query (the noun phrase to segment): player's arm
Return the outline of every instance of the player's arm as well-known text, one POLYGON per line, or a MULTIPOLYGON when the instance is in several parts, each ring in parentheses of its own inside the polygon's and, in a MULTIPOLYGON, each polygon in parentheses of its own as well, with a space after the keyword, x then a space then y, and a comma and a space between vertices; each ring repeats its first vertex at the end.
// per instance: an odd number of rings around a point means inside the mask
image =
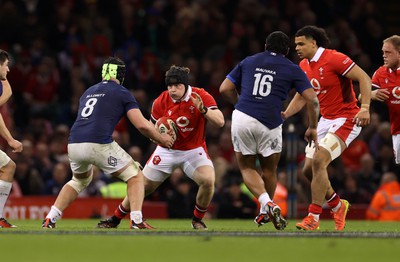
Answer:
POLYGON ((10 132, 6 126, 2 116, 0 113, 0 134, 7 142, 9 146, 14 150, 11 151, 16 152, 20 152, 23 150, 23 146, 21 142, 13 138, 13 137, 10 132))
POLYGON ((354 81, 359 82, 361 98, 361 108, 354 118, 353 122, 360 126, 364 126, 368 125, 370 121, 370 117, 369 110, 371 98, 371 88, 372 84, 371 79, 364 70, 361 69, 358 65, 354 65, 354 66, 346 75, 346 77, 354 81))
POLYGON ((239 95, 236 89, 236 87, 235 85, 230 79, 226 78, 225 79, 220 86, 219 91, 222 96, 229 102, 234 105, 237 103, 239 95))
POLYGON ((5 80, 1 80, 2 87, 2 91, 0 95, 0 106, 1 106, 7 102, 11 96, 12 94, 12 90, 10 85, 7 79, 5 80))
MULTIPOLYGON (((297 113, 306 105, 306 101, 304 97, 297 92, 293 98, 290 102, 285 111, 281 113, 282 116, 285 120, 290 117, 297 113)), ((315 93, 313 89, 310 90, 315 94, 315 93)))
POLYGON ((212 124, 218 127, 223 127, 225 123, 223 114, 222 113, 218 108, 210 109, 203 104, 203 101, 199 94, 193 92, 190 98, 192 98, 191 99, 193 103, 208 121, 212 124))
POLYGON ((318 119, 320 110, 319 101, 315 92, 313 88, 309 88, 305 90, 301 93, 302 98, 306 101, 307 109, 309 120, 309 126, 305 133, 305 139, 311 146, 311 141, 313 141, 318 148, 317 129, 318 119))
POLYGON ((220 128, 223 127, 225 123, 223 113, 217 108, 215 109, 210 109, 203 113, 204 117, 212 124, 220 128))
POLYGON ((127 116, 131 123, 138 129, 140 133, 149 138, 155 141, 161 145, 169 148, 173 146, 174 140, 170 135, 166 134, 161 134, 156 130, 155 126, 151 122, 144 118, 143 114, 141 113, 140 109, 136 108, 132 109, 127 112, 127 116))
MULTIPOLYGON (((390 91, 386 89, 376 89, 372 91, 371 92, 371 100, 380 101, 378 102, 383 102, 389 98, 390 91)), ((362 95, 360 94, 359 100, 361 101, 362 95)))

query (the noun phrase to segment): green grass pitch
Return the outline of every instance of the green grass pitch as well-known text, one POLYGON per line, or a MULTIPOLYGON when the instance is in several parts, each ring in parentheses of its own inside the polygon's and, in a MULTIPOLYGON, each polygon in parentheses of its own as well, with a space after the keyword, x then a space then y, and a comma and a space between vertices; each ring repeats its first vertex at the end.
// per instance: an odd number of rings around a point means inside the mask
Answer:
POLYGON ((320 224, 320 230, 311 232, 298 231, 295 227, 296 220, 290 220, 287 228, 283 231, 276 231, 271 223, 258 228, 251 220, 223 220, 211 219, 205 221, 210 230, 198 232, 190 228, 190 219, 178 220, 163 220, 149 219, 148 221, 157 230, 129 230, 129 220, 124 220, 118 229, 95 229, 98 220, 82 220, 62 219, 57 222, 57 229, 42 229, 40 220, 30 220, 10 221, 19 227, 12 229, 0 229, 0 255, 1 261, 38 261, 44 262, 51 261, 61 262, 94 261, 178 261, 192 262, 197 261, 209 262, 216 261, 253 261, 257 260, 266 261, 274 260, 283 261, 319 261, 328 262, 361 261, 365 262, 374 261, 398 261, 400 254, 400 223, 392 222, 348 221, 344 231, 336 232, 332 220, 322 220, 320 224))

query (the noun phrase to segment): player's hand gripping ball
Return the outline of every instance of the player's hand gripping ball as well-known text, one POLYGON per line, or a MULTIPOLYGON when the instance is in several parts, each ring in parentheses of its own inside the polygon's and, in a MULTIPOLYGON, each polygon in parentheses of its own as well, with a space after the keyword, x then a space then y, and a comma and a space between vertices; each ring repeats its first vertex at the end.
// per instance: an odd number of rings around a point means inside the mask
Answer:
POLYGON ((158 130, 161 134, 166 133, 173 137, 174 141, 175 141, 177 137, 178 131, 177 127, 174 121, 166 117, 162 117, 158 119, 155 125, 158 130))

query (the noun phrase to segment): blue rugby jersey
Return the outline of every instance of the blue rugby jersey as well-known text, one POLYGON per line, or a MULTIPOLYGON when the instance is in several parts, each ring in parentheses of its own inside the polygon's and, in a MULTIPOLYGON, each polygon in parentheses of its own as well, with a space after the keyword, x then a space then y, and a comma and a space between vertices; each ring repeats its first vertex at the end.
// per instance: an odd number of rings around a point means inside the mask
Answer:
POLYGON ((240 94, 239 99, 235 106, 236 109, 256 119, 272 130, 283 122, 281 115, 282 107, 283 102, 287 99, 289 91, 294 87, 300 94, 305 90, 312 87, 307 77, 300 67, 292 62, 283 55, 266 51, 247 57, 238 64, 227 76, 236 86, 240 94))
POLYGON ((76 143, 89 142, 102 144, 111 143, 112 141, 112 134, 120 119, 131 109, 138 108, 137 101, 127 89, 113 81, 103 81, 90 87, 81 97, 79 103, 79 108, 76 120, 71 129, 68 143, 76 143))

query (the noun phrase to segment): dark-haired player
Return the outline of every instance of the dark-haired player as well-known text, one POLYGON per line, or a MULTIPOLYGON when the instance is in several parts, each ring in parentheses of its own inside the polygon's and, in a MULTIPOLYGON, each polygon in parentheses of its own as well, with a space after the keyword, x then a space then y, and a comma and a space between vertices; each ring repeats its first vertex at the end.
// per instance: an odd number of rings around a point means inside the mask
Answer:
POLYGON ((80 99, 78 114, 75 122, 71 129, 68 144, 68 151, 73 177, 62 189, 42 225, 43 228, 54 228, 57 220, 62 216, 62 212, 91 182, 93 174, 93 164, 105 172, 126 182, 129 199, 131 227, 133 229, 143 229, 152 228, 142 218, 142 207, 144 196, 143 175, 139 168, 139 164, 111 138, 115 127, 125 114, 131 122, 141 133, 166 147, 171 147, 174 141, 172 137, 167 134, 160 134, 150 122, 144 118, 135 99, 126 88, 122 86, 125 73, 125 63, 117 57, 110 57, 104 61, 102 69, 102 81, 87 89, 80 99))
POLYGON ((289 91, 293 88, 303 96, 308 105, 309 126, 304 136, 308 142, 316 141, 317 137, 316 131, 319 111, 318 99, 307 78, 300 68, 285 57, 289 51, 289 37, 281 31, 272 32, 266 39, 265 51, 245 58, 229 73, 220 88, 220 93, 236 107, 232 115, 232 140, 237 160, 245 183, 251 192, 260 202, 260 214, 256 217, 255 221, 259 226, 271 220, 277 230, 283 230, 286 226, 286 220, 282 217, 280 207, 272 201, 277 183, 277 168, 282 148, 282 121, 281 113, 283 101, 287 99, 289 91), (257 158, 260 161, 262 175, 258 173, 256 163, 257 158))
MULTIPOLYGON (((216 102, 212 96, 202 88, 193 87, 189 85, 189 76, 190 70, 186 67, 181 67, 172 65, 166 73, 165 78, 165 82, 167 89, 154 101, 151 114, 151 119, 154 123, 160 118, 164 116, 169 118, 175 122, 178 130, 177 138, 171 149, 168 149, 164 146, 158 145, 143 170, 145 182, 145 194, 147 195, 151 193, 162 184, 164 180, 168 178, 176 167, 181 167, 185 174, 194 181, 199 187, 196 198, 196 201, 193 213, 192 226, 195 229, 207 229, 203 220, 212 199, 214 192, 215 173, 213 164, 208 155, 205 140, 205 128, 208 121, 216 127, 222 127, 224 124, 224 118, 222 113, 218 108, 216 102)), ((126 197, 121 204, 117 207, 112 217, 98 223, 98 227, 103 228, 110 228, 117 227, 124 216, 129 212, 128 200, 126 197)))
MULTIPOLYGON (((14 175, 16 167, 15 162, 4 152, 0 149, 0 228, 15 228, 16 226, 9 223, 3 216, 3 210, 7 199, 11 190, 14 175)), ((7 102, 7 101, 11 96, 12 92, 11 87, 7 79, 7 75, 9 71, 9 56, 7 52, 1 49, 0 50, 0 106, 7 102)), ((23 145, 17 140, 15 140, 6 126, 2 116, 0 113, 0 133, 2 137, 6 140, 8 144, 13 150, 13 152, 21 152, 23 149, 23 145)))
MULTIPOLYGON (((335 223, 335 230, 343 230, 345 226, 345 219, 350 203, 346 200, 340 199, 331 186, 327 172, 328 165, 341 154, 360 133, 362 126, 368 125, 370 120, 369 112, 371 93, 371 78, 345 54, 327 48, 329 40, 324 29, 313 26, 305 26, 297 31, 295 36, 296 52, 302 60, 299 64, 309 79, 318 97, 322 114, 318 124, 318 135, 319 149, 315 150, 315 145, 308 145, 305 150, 306 156, 303 172, 311 182, 312 200, 308 210, 309 214, 301 222, 296 224, 297 228, 303 230, 314 230, 319 228, 319 216, 322 212, 322 205, 326 199, 335 223), (352 81, 359 82, 362 99, 361 109, 357 105, 357 101, 353 87, 352 81)), ((296 95, 282 115, 286 118, 299 111, 304 104, 301 97, 296 95)))

